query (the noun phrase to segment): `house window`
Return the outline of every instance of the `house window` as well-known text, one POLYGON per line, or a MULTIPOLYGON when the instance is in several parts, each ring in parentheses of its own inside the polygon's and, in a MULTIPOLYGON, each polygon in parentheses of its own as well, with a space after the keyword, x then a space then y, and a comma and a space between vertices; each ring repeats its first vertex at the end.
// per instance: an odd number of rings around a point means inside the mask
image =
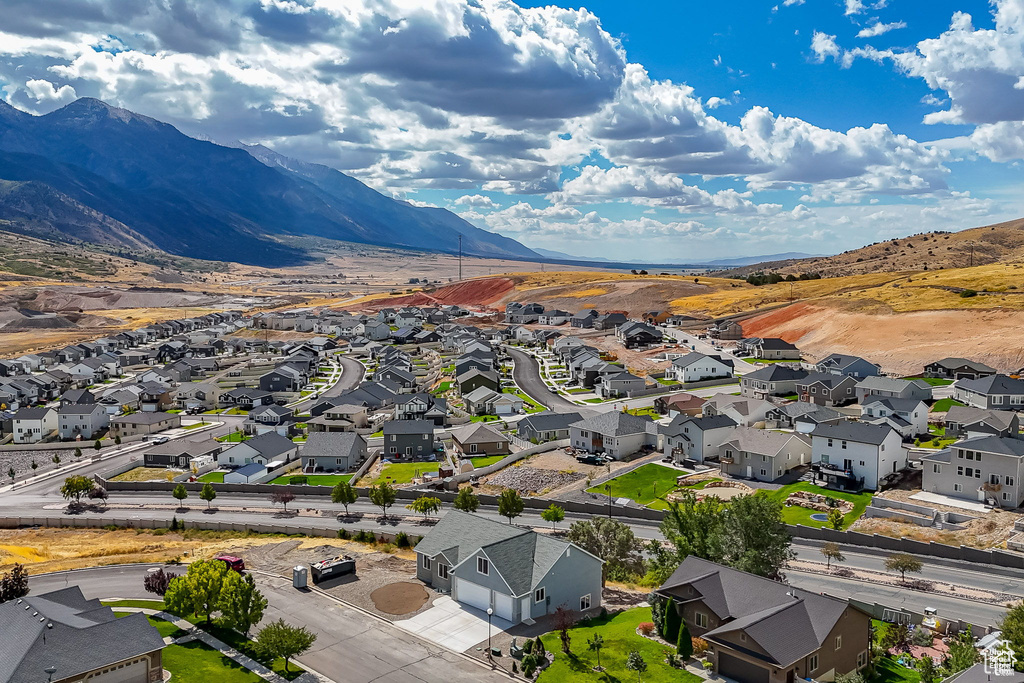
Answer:
POLYGON ((999 475, 994 474, 990 474, 990 484, 995 485, 999 485, 1000 481, 999 475))
POLYGON ((489 562, 487 558, 483 557, 477 557, 477 570, 479 574, 485 575, 489 575, 489 562))
POLYGON ((427 434, 423 434, 422 437, 423 440, 427 440, 428 439, 428 435, 427 434))
POLYGON ((422 555, 422 568, 428 571, 431 569, 431 558, 426 555, 422 555))
POLYGON ((1007 486, 1013 486, 1014 484, 1014 477, 1008 476, 1007 476, 1005 480, 1006 487, 1007 486))
POLYGON ((541 588, 536 589, 534 593, 534 602, 539 603, 544 601, 546 597, 546 591, 544 587, 539 587, 541 588))
POLYGON ((449 579, 449 566, 445 564, 439 563, 437 565, 437 573, 439 578, 445 579, 449 579))
POLYGON ((696 626, 700 628, 707 628, 708 623, 708 619, 706 614, 701 612, 695 612, 694 618, 696 626))
POLYGON ((390 453, 393 454, 397 454, 398 450, 396 446, 391 446, 389 450, 390 453))
POLYGON ((477 452, 478 444, 473 443, 475 444, 471 444, 470 448, 470 452, 472 453, 476 453, 477 452))
POLYGON ((846 442, 845 440, 841 442, 841 449, 847 449, 847 440, 846 442))
POLYGON ((857 668, 860 669, 867 665, 867 651, 863 651, 858 653, 857 660, 857 668))
POLYGON ((1003 492, 1002 495, 1002 499, 1005 500, 1010 500, 1010 494, 1007 492, 1003 492))
POLYGON ((591 596, 592 595, 588 594, 580 597, 580 611, 584 611, 590 609, 591 605, 591 596))
POLYGON ((954 491, 957 492, 962 492, 963 490, 962 485, 958 483, 955 483, 953 487, 954 491))
POLYGON ((818 655, 814 654, 809 657, 808 662, 808 673, 812 673, 818 669, 818 655))
POLYGON ((941 469, 939 465, 937 464, 933 464, 933 472, 936 473, 940 473, 941 471, 941 469))
POLYGON ((980 479, 982 473, 979 467, 974 470, 974 478, 979 479, 980 479))
POLYGON ((838 634, 835 638, 835 648, 833 649, 837 650, 841 649, 842 645, 842 636, 838 634))
POLYGON ((390 440, 393 442, 397 440, 397 435, 390 435, 390 440))
POLYGON ((760 473, 762 476, 767 476, 768 473, 766 469, 762 469, 761 468, 760 473))
POLYGON ((957 470, 957 475, 959 476, 963 476, 964 472, 964 467, 958 465, 957 470))

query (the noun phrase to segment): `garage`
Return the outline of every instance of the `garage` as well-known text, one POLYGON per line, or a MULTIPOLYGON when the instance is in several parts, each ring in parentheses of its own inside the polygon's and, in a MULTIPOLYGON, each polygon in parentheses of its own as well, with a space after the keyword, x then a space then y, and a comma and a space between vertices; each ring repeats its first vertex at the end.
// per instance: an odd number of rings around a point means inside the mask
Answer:
POLYGON ((459 603, 485 611, 491 607, 490 602, 490 589, 455 577, 455 595, 459 603))
POLYGON ((494 614, 499 618, 514 622, 513 615, 513 607, 514 601, 512 597, 495 591, 494 596, 494 614))
POLYGON ((747 661, 726 653, 720 652, 718 656, 718 673, 723 676, 734 680, 740 683, 767 683, 769 679, 769 670, 747 661))

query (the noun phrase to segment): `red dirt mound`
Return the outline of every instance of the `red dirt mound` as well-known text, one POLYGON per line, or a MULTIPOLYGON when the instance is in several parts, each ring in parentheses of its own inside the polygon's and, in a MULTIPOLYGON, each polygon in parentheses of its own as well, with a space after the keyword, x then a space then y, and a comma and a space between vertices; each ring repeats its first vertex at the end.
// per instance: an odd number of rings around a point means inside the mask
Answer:
POLYGON ((453 305, 484 306, 495 302, 514 289, 516 283, 512 278, 495 277, 470 280, 442 287, 431 293, 418 292, 411 294, 386 298, 368 302, 361 308, 368 312, 377 311, 383 308, 393 308, 407 306, 453 305))
POLYGON ((777 337, 791 343, 795 343, 814 328, 810 323, 805 329, 791 323, 796 320, 811 313, 821 310, 806 303, 798 303, 741 321, 744 337, 777 337))

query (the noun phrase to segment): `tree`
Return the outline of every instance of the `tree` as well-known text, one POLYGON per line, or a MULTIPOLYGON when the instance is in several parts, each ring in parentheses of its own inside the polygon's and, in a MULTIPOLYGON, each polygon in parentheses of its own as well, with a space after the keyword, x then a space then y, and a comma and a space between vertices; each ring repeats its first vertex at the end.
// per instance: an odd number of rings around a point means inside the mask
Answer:
POLYGON ((881 638, 881 645, 886 651, 909 652, 912 645, 912 638, 913 628, 910 624, 888 623, 881 638))
POLYGON ((115 445, 121 445, 122 441, 121 436, 117 435, 114 440, 115 445))
POLYGON ((272 504, 281 504, 283 507, 285 512, 287 512, 287 505, 295 499, 295 495, 290 490, 282 489, 272 493, 270 497, 272 504))
POLYGON ((905 580, 905 576, 906 572, 917 573, 921 572, 923 566, 921 561, 912 555, 905 553, 895 553, 886 558, 884 566, 887 571, 898 571, 901 575, 901 582, 905 580))
POLYGON ((29 593, 28 578, 28 574, 24 566, 19 563, 15 563, 9 572, 0 575, 0 603, 20 598, 25 596, 29 593))
POLYGON ((208 505, 208 511, 210 508, 210 503, 218 496, 214 488, 210 482, 206 482, 203 487, 199 495, 200 499, 206 501, 208 505))
POLYGON ((8 472, 7 473, 11 480, 12 484, 14 483, 16 472, 13 466, 9 466, 8 472))
POLYGON ((845 517, 839 508, 832 508, 828 513, 827 522, 830 528, 838 531, 842 529, 845 522, 845 517))
MULTIPOLYGON (((948 675, 954 674, 969 668, 979 661, 980 657, 975 645, 971 628, 967 627, 949 641, 949 648, 944 663, 948 675)), ((1011 649, 1013 649, 1013 644, 1011 640, 1011 649)))
POLYGON ((498 511, 500 515, 508 518, 511 525, 513 519, 521 514, 524 509, 524 504, 520 495, 515 489, 505 488, 498 497, 498 511))
POLYGON ((596 517, 591 520, 574 522, 570 527, 567 536, 568 540, 603 560, 602 573, 602 586, 606 583, 609 574, 641 573, 643 569, 642 543, 636 538, 631 528, 622 522, 604 517, 596 517))
POLYGON ((1001 637, 1008 642, 1018 662, 1024 662, 1024 600, 1011 605, 997 626, 1002 632, 1001 637))
POLYGON ((89 491, 88 496, 91 499, 100 501, 105 506, 109 494, 105 488, 100 486, 96 486, 89 491))
POLYGON ((791 539, 783 523, 783 502, 761 494, 735 497, 723 511, 724 520, 723 545, 724 551, 723 562, 736 569, 776 580, 782 580, 784 568, 795 555, 791 548, 791 539))
POLYGON ((38 468, 38 463, 33 459, 30 464, 31 469, 34 471, 38 468))
POLYGON ((177 577, 170 581, 164 597, 165 604, 172 613, 187 615, 194 614, 204 617, 208 626, 211 622, 212 613, 219 609, 225 582, 230 581, 229 574, 237 575, 225 562, 217 560, 200 560, 190 564, 186 574, 177 577))
POLYGON ((682 622, 674 600, 670 597, 666 602, 664 609, 664 617, 662 621, 663 630, 661 634, 662 638, 670 643, 676 642, 682 622))
POLYGON ((642 674, 647 671, 647 664, 640 653, 634 649, 628 654, 626 662, 626 667, 628 670, 637 672, 638 676, 638 682, 642 683, 642 674))
POLYGON ((54 466, 59 466, 61 462, 61 458, 60 458, 59 454, 54 454, 53 458, 52 456, 52 462, 56 465, 54 466))
POLYGON ((100 439, 96 439, 93 445, 94 449, 98 451, 102 448, 102 444, 100 439))
POLYGON ((721 562, 723 553, 722 544, 723 524, 721 500, 711 495, 699 501, 694 491, 684 491, 678 501, 669 501, 669 508, 661 525, 662 533, 675 549, 674 566, 666 567, 669 575, 686 556, 692 555, 714 562, 721 562))
POLYGON ((64 499, 70 501, 73 497, 75 504, 80 503, 82 496, 89 493, 94 488, 94 483, 92 479, 81 475, 73 475, 65 479, 60 490, 64 499))
POLYGON ((229 578, 225 585, 220 605, 221 614, 232 627, 247 637, 251 628, 260 622, 268 605, 268 601, 257 588, 253 577, 250 573, 242 577, 233 571, 235 579, 229 578))
POLYGON ((681 624, 676 643, 676 648, 677 654, 681 657, 684 662, 690 659, 693 655, 693 640, 685 621, 681 619, 681 624))
POLYGON ((920 675, 920 683, 938 683, 943 677, 938 667, 936 666, 932 657, 926 654, 916 661, 915 665, 920 675))
POLYGON ((341 481, 332 488, 331 497, 332 502, 336 504, 344 504, 346 517, 348 516, 348 506, 356 502, 358 498, 358 493, 349 481, 341 481))
POLYGON ((453 502, 454 509, 471 513, 476 512, 479 506, 479 497, 473 493, 472 487, 464 487, 460 489, 453 502))
POLYGON ((565 517, 564 508, 558 506, 552 503, 548 508, 541 513, 542 520, 552 523, 552 529, 554 530, 556 524, 564 520, 565 517))
POLYGON ((185 486, 179 483, 172 491, 172 496, 179 501, 179 509, 183 506, 183 502, 188 496, 188 492, 185 486))
POLYGON ((827 569, 830 569, 830 565, 831 561, 842 562, 847 558, 842 554, 839 544, 832 542, 825 542, 821 548, 821 554, 826 558, 827 564, 827 569))
POLYGON ((289 625, 281 618, 264 626, 257 634, 257 640, 260 646, 266 653, 274 658, 279 657, 284 658, 285 672, 289 672, 288 666, 290 658, 308 651, 318 637, 306 628, 289 625))
POLYGON ((595 652, 597 663, 596 671, 603 671, 603 668, 600 663, 600 652, 604 644, 603 638, 598 632, 591 638, 589 638, 587 642, 588 646, 588 650, 595 652))
POLYGON ((170 572, 166 572, 162 567, 156 571, 147 573, 144 578, 144 587, 147 592, 153 593, 161 596, 165 595, 169 587, 171 581, 179 575, 170 572))
POLYGON ((397 498, 397 492, 393 486, 387 481, 383 481, 378 484, 371 486, 369 492, 369 497, 372 503, 382 509, 384 518, 387 519, 387 509, 393 505, 397 498))
POLYGON ((553 623, 555 628, 559 633, 560 640, 563 653, 570 654, 571 638, 570 631, 575 624, 577 620, 575 612, 564 605, 560 605, 556 610, 553 616, 553 623))
POLYGON ((74 450, 74 457, 79 459, 82 455, 82 451, 80 447, 76 447, 74 450))
POLYGON ((424 515, 425 520, 431 514, 435 514, 441 509, 442 503, 440 499, 436 497, 423 496, 416 499, 406 506, 410 510, 424 515))

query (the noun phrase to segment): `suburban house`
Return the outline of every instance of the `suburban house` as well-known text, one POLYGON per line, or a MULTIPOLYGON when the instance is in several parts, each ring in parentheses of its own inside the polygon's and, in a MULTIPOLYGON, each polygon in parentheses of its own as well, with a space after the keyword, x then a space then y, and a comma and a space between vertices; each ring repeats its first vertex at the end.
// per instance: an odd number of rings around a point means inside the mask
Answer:
POLYGON ((961 438, 988 435, 1016 437, 1020 432, 1019 412, 1012 411, 979 409, 968 406, 951 406, 945 417, 945 436, 950 437, 961 438))
POLYGON ((569 438, 569 425, 582 419, 578 412, 560 413, 545 411, 527 416, 517 423, 517 436, 522 439, 536 443, 540 443, 569 438))
POLYGON ((427 393, 416 393, 414 394, 401 394, 396 397, 393 416, 395 420, 416 420, 420 419, 432 421, 436 426, 444 426, 447 416, 447 400, 427 393))
POLYGON ((691 461, 701 463, 710 458, 718 457, 719 447, 727 440, 737 424, 732 418, 722 415, 693 417, 681 414, 675 417, 670 424, 659 428, 664 436, 664 454, 668 457, 672 457, 675 462, 691 461))
POLYGON ((601 607, 602 561, 579 547, 557 538, 454 509, 443 516, 416 546, 417 578, 436 590, 450 592, 452 599, 463 606, 482 611, 493 610, 494 618, 515 624, 542 617, 564 606, 574 612, 588 613, 601 607))
POLYGON ((733 361, 716 355, 707 355, 697 352, 691 352, 673 361, 669 372, 672 378, 681 383, 699 382, 707 380, 732 377, 734 369, 733 361))
POLYGON ((291 408, 274 404, 257 407, 250 411, 246 419, 243 423, 243 431, 247 434, 257 435, 270 431, 274 431, 283 436, 287 436, 292 428, 296 421, 291 408))
POLYGON ((756 338, 748 347, 753 357, 766 360, 793 360, 797 361, 801 359, 801 354, 799 350, 795 345, 778 338, 756 338))
POLYGON ((215 409, 220 405, 220 397, 223 391, 216 383, 187 383, 176 388, 174 392, 174 404, 177 409, 188 411, 197 412, 215 409))
POLYGON ((708 335, 715 339, 728 340, 738 340, 743 338, 743 330, 740 323, 733 321, 724 321, 713 325, 708 328, 708 335))
POLYGON ((809 463, 811 450, 809 437, 799 434, 736 426, 719 448, 719 461, 724 473, 733 476, 767 482, 775 481, 795 467, 809 463))
POLYGON ((800 369, 778 364, 772 364, 740 377, 741 395, 745 397, 765 399, 771 396, 789 396, 797 393, 797 383, 807 377, 807 371, 800 369))
POLYGON ((812 442, 812 461, 819 480, 823 481, 828 487, 846 490, 877 490, 887 476, 907 468, 907 450, 904 446, 902 436, 890 426, 847 421, 836 424, 820 424, 810 434, 812 442))
POLYGON ((66 440, 85 439, 92 440, 108 428, 110 417, 106 410, 101 404, 94 403, 62 405, 57 411, 58 415, 58 431, 61 439, 66 440))
POLYGON ((628 322, 626 315, 620 312, 608 312, 610 313, 601 314, 596 317, 594 321, 593 327, 597 329, 606 330, 611 330, 628 322))
POLYGON ((463 396, 466 411, 474 415, 510 415, 523 412, 525 401, 514 394, 500 393, 486 387, 480 387, 463 396))
POLYGON ((38 442, 52 433, 58 426, 58 413, 54 409, 46 407, 29 407, 20 409, 12 416, 12 426, 13 442, 20 444, 29 444, 38 442))
POLYGON ((397 458, 417 456, 424 457, 433 453, 434 449, 434 423, 426 420, 402 420, 386 422, 383 426, 383 456, 389 458, 397 458))
POLYGON ((617 459, 635 453, 645 446, 653 446, 657 444, 657 436, 656 425, 649 418, 616 411, 599 414, 592 417, 570 424, 570 437, 572 446, 582 449, 590 453, 602 453, 617 459))
POLYGON ((797 381, 797 394, 800 401, 815 403, 819 405, 830 406, 839 406, 856 401, 855 391, 857 380, 847 375, 815 372, 797 381))
POLYGON ((260 376, 258 382, 259 389, 266 392, 298 392, 306 382, 307 378, 299 369, 288 364, 284 364, 260 376))
POLYGON ((569 321, 571 314, 565 311, 557 309, 549 310, 539 315, 538 322, 541 325, 556 326, 564 324, 569 321))
POLYGON ((273 463, 285 463, 295 459, 298 452, 298 445, 290 439, 274 432, 267 432, 251 439, 236 444, 218 454, 218 464, 223 466, 234 467, 255 463, 269 467, 273 463))
POLYGON ((235 483, 263 483, 269 478, 267 465, 256 462, 251 462, 235 469, 224 474, 224 483, 232 484, 235 483))
POLYGON ((594 383, 594 392, 605 398, 617 398, 629 396, 636 392, 641 391, 646 387, 646 380, 626 371, 603 373, 597 377, 594 383))
POLYGON ((483 423, 471 423, 455 429, 451 433, 454 448, 456 452, 465 456, 486 455, 505 455, 509 453, 509 438, 483 423))
POLYGON ((342 403, 328 408, 317 416, 306 419, 307 433, 318 431, 331 432, 342 432, 351 431, 369 426, 368 410, 365 406, 349 403, 342 403))
POLYGON ((0 642, 4 642, 0 678, 6 683, 30 683, 47 678, 55 683, 86 681, 101 683, 151 683, 162 680, 164 673, 162 662, 163 638, 143 613, 135 613, 118 619, 111 608, 102 605, 98 599, 85 599, 80 586, 70 586, 59 590, 10 600, 0 605, 0 642))
POLYGON ((927 404, 918 399, 882 398, 872 398, 865 399, 862 405, 862 420, 872 424, 887 424, 895 429, 906 439, 911 439, 918 436, 928 434, 928 418, 929 410, 927 404))
POLYGON ((173 440, 154 446, 145 452, 143 458, 145 467, 164 467, 189 470, 194 458, 209 458, 215 463, 216 457, 226 446, 212 438, 195 442, 180 440, 173 440))
POLYGON ((813 366, 817 373, 849 376, 855 378, 860 378, 882 374, 880 366, 860 357, 835 353, 827 356, 813 366))
POLYGON ((615 336, 626 349, 648 346, 661 343, 663 336, 662 331, 656 327, 643 322, 629 321, 616 327, 615 336))
POLYGON ((308 435, 307 441, 300 447, 299 454, 303 471, 309 473, 321 471, 347 471, 353 468, 367 456, 367 443, 362 436, 353 432, 315 432, 308 435))
POLYGON ((949 357, 927 364, 924 368, 924 377, 956 380, 963 379, 977 379, 996 374, 997 370, 984 364, 963 358, 949 357))
POLYGON ((110 431, 113 436, 127 437, 138 435, 149 435, 169 429, 180 427, 180 415, 162 412, 140 412, 127 415, 114 416, 110 420, 110 431))
POLYGON ((703 416, 710 416, 723 415, 729 417, 737 424, 747 426, 756 426, 760 423, 765 421, 768 412, 775 405, 763 399, 751 398, 722 393, 718 393, 709 398, 703 406, 703 416))
POLYGON ((274 395, 267 391, 255 388, 239 387, 223 393, 220 398, 221 405, 227 407, 235 406, 241 409, 248 410, 261 405, 268 405, 274 403, 274 395))
POLYGON ((743 572, 689 555, 664 584, 655 591, 662 598, 670 598, 692 636, 704 639, 711 645, 708 658, 714 672, 737 683, 792 683, 798 680, 830 681, 844 675, 864 669, 869 662, 871 616, 846 601, 793 587, 787 584, 743 572))
POLYGON ((1000 410, 1024 410, 1024 380, 1014 378, 1004 375, 997 374, 985 376, 975 379, 960 379, 953 386, 953 397, 958 401, 977 408, 1000 410))
POLYGON ((688 393, 681 393, 665 396, 659 396, 654 399, 654 408, 661 414, 666 414, 672 417, 681 414, 693 416, 698 416, 703 414, 703 406, 706 401, 705 399, 688 393))
POLYGON ((570 326, 577 328, 592 328, 597 317, 597 311, 593 309, 585 309, 578 312, 570 318, 570 326))
POLYGON ((993 504, 1005 508, 1018 508, 1024 501, 1024 488, 1021 484, 1021 478, 1024 474, 1024 439, 994 436, 978 436, 954 443, 949 448, 921 457, 923 468, 922 490, 972 501, 993 504))
POLYGON ((460 393, 465 395, 480 387, 486 387, 496 392, 500 392, 500 380, 497 372, 490 370, 484 370, 472 368, 456 376, 456 382, 460 393))
POLYGON ((871 376, 858 381, 855 387, 855 391, 858 403, 863 404, 868 397, 882 398, 913 399, 923 401, 930 401, 933 395, 932 386, 922 379, 911 380, 878 376, 871 376))
POLYGON ((774 407, 767 412, 766 419, 766 429, 792 429, 801 433, 810 433, 819 424, 836 424, 846 419, 844 415, 830 408, 807 402, 797 401, 774 407))

